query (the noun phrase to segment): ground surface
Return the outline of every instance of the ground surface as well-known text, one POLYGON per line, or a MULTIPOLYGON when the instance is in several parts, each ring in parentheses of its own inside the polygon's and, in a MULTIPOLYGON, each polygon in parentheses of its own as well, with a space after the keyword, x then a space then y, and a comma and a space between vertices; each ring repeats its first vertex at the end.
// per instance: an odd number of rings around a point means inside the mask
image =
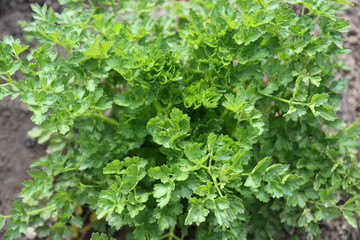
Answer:
MULTIPOLYGON (((27 131, 31 129, 34 125, 30 120, 31 114, 23 104, 18 99, 11 102, 8 98, 0 102, 0 209, 0 214, 7 214, 11 207, 11 202, 18 194, 22 187, 22 182, 28 178, 27 171, 32 161, 45 154, 45 148, 42 146, 36 146, 30 149, 25 146, 25 139, 27 131)), ((347 72, 340 72, 339 74, 350 79, 349 86, 342 96, 341 112, 338 115, 348 123, 352 122, 357 118, 360 113, 360 5, 358 2, 356 6, 351 8, 342 15, 351 20, 351 25, 347 45, 353 52, 349 55, 341 57, 354 70, 347 72)), ((55 0, 0 0, 0 40, 5 35, 10 35, 16 38, 23 39, 21 29, 16 23, 19 20, 31 20, 31 10, 29 4, 36 2, 41 4, 46 2, 58 10, 59 6, 55 0)), ((341 218, 335 221, 330 225, 324 223, 322 226, 324 239, 335 240, 347 239, 350 240, 356 240, 360 239, 360 229, 350 229, 345 220, 341 218)), ((0 231, 0 240, 2 238, 3 231, 0 231)))

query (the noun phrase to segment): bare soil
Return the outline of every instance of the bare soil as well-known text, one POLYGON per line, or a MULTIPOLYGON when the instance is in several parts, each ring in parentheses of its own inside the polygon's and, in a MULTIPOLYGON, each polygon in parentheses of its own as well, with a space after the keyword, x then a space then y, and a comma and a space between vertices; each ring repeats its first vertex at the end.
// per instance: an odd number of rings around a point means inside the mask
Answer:
MULTIPOLYGON (((27 133, 34 125, 30 120, 31 114, 26 107, 19 99, 11 100, 7 98, 0 102, 0 214, 7 214, 11 208, 11 202, 18 195, 21 190, 23 181, 29 178, 27 171, 32 162, 45 154, 45 147, 36 145, 32 148, 27 148, 25 144, 25 140, 27 133)), ((339 115, 348 125, 360 115, 360 4, 355 1, 356 6, 350 8, 343 13, 342 17, 350 19, 351 25, 346 46, 353 51, 350 55, 342 56, 341 59, 354 70, 345 72, 338 72, 339 76, 349 78, 349 85, 345 92, 341 95, 342 100, 339 115)), ((45 2, 56 10, 60 9, 56 0, 0 0, 0 40, 6 35, 10 35, 15 38, 19 38, 24 41, 21 28, 15 23, 20 20, 31 20, 31 11, 30 4, 35 2, 42 4, 45 2)), ((360 239, 360 229, 351 228, 343 218, 339 218, 330 223, 323 223, 321 226, 323 239, 334 240, 356 240, 360 239)), ((4 230, 0 231, 0 239, 2 239, 4 230)), ((24 240, 28 238, 23 237, 24 240)))

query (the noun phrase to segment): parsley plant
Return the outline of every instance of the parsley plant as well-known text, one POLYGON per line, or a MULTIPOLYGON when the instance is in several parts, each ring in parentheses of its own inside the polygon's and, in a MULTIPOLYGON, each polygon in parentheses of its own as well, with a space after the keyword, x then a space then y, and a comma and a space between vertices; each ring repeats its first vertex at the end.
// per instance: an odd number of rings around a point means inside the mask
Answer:
POLYGON ((38 234, 57 240, 71 235, 75 228, 82 228, 86 219, 76 209, 83 208, 93 217, 92 226, 99 233, 93 233, 92 240, 108 239, 114 232, 127 226, 130 230, 129 239, 179 240, 186 239, 281 239, 294 234, 307 234, 309 239, 320 234, 319 222, 343 215, 350 225, 356 226, 355 214, 360 214, 360 174, 355 147, 359 145, 360 119, 348 126, 336 116, 340 100, 338 96, 347 86, 347 79, 335 79, 334 69, 344 67, 337 59, 338 54, 349 53, 343 46, 342 34, 346 33, 349 22, 335 15, 339 3, 352 4, 346 0, 228 0, 169 1, 59 0, 68 7, 58 14, 46 6, 32 5, 34 22, 22 24, 29 39, 37 39, 38 45, 25 57, 23 52, 29 48, 11 37, 5 37, 0 44, 0 76, 6 82, 0 85, 0 98, 10 95, 21 99, 33 113, 32 119, 39 127, 29 132, 41 142, 48 142, 48 154, 32 164, 31 179, 24 182, 20 195, 22 201, 15 200, 10 215, 0 215, 0 229, 7 221, 6 239, 17 239, 32 225, 38 234), (14 80, 13 75, 21 70, 25 79, 14 80))

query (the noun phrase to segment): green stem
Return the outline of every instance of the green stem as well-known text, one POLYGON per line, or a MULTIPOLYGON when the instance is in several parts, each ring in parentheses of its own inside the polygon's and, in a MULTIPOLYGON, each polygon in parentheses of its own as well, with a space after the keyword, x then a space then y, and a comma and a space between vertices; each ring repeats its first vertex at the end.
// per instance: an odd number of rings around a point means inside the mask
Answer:
POLYGON ((91 8, 95 8, 95 5, 93 0, 89 0, 89 1, 91 8))
POLYGON ((305 15, 304 14, 305 8, 304 0, 302 0, 302 9, 301 16, 305 15))
POLYGON ((163 235, 162 235, 159 240, 161 240, 169 237, 170 235, 170 233, 168 233, 163 235))
POLYGON ((213 176, 211 174, 211 177, 218 192, 221 197, 223 197, 223 195, 218 185, 217 179, 213 176))
POLYGON ((42 212, 47 210, 51 210, 57 207, 55 205, 51 205, 40 209, 39 209, 31 211, 30 211, 26 214, 31 215, 35 215, 42 212))
POLYGON ((96 185, 92 184, 94 185, 87 185, 80 182, 79 183, 80 187, 85 188, 91 188, 102 187, 106 186, 104 184, 100 185, 102 184, 96 185))
POLYGON ((234 137, 235 133, 236 133, 236 129, 239 127, 240 123, 241 122, 249 120, 248 119, 248 118, 241 119, 243 118, 241 118, 243 113, 243 110, 241 113, 237 115, 237 120, 234 130, 233 128, 233 132, 232 136, 234 137))
MULTIPOLYGON (((52 205, 42 208, 34 210, 27 212, 27 215, 30 216, 35 215, 44 211, 49 210, 55 209, 56 207, 55 205, 52 205)), ((12 218, 15 216, 11 215, 3 215, 2 217, 6 218, 4 219, 8 218, 12 218)))
POLYGON ((8 77, 6 77, 2 75, 0 75, 0 78, 6 81, 10 84, 12 84, 17 86, 18 84, 16 81, 15 82, 7 72, 6 75, 8 77))
POLYGON ((5 84, 0 84, 0 87, 2 87, 10 85, 10 83, 3 83, 5 84))
POLYGON ((175 227, 173 226, 174 227, 170 227, 169 232, 161 236, 159 240, 163 239, 168 238, 168 240, 173 240, 173 239, 177 240, 181 240, 180 238, 176 236, 174 232, 175 232, 175 227))
POLYGON ((60 173, 63 173, 71 171, 76 171, 80 169, 78 168, 69 168, 67 169, 66 169, 60 173))
POLYGON ((169 235, 170 233, 169 240, 173 240, 174 232, 175 228, 172 226, 171 228, 170 226, 169 235))
POLYGON ((307 103, 297 102, 296 101, 292 101, 278 97, 268 94, 264 93, 260 91, 259 92, 259 93, 267 97, 272 98, 276 100, 290 104, 301 105, 307 105, 307 103))
POLYGON ((212 155, 211 155, 209 160, 209 164, 207 170, 208 173, 211 177, 215 187, 216 187, 217 190, 220 196, 223 197, 223 195, 218 185, 217 179, 211 174, 211 169, 212 159, 212 155))
POLYGON ((9 74, 10 73, 5 74, 7 75, 8 81, 10 83, 16 86, 20 85, 17 83, 19 82, 17 82, 14 80, 12 78, 9 74))
POLYGON ((310 203, 314 204, 318 207, 319 205, 324 207, 327 208, 333 208, 337 209, 341 211, 345 210, 350 211, 354 211, 354 209, 347 208, 342 206, 335 205, 329 206, 331 205, 327 206, 323 203, 314 201, 307 201, 310 203))
POLYGON ((0 78, 8 82, 9 80, 9 79, 2 75, 0 75, 0 78))
POLYGON ((157 114, 163 113, 162 112, 160 108, 157 100, 155 99, 154 98, 154 103, 153 101, 157 114))
POLYGON ((101 119, 106 122, 112 125, 117 126, 119 125, 119 122, 112 118, 107 116, 101 112, 102 113, 92 113, 88 116, 97 118, 101 119))
POLYGON ((271 233, 268 227, 268 226, 265 227, 266 231, 266 232, 270 240, 273 240, 272 234, 271 233))

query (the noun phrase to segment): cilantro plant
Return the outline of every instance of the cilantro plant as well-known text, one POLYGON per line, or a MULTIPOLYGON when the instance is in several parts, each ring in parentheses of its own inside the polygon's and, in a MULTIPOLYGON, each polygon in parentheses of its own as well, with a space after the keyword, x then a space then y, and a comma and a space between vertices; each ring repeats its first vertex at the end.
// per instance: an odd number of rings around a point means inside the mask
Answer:
POLYGON ((31 225, 40 236, 47 236, 51 239, 63 239, 90 221, 94 230, 93 239, 109 239, 117 230, 129 229, 128 239, 169 239, 284 239, 292 235, 306 236, 310 239, 320 234, 319 221, 329 221, 343 215, 350 225, 356 227, 355 214, 360 214, 360 170, 356 157, 360 119, 348 126, 336 116, 340 100, 338 96, 347 86, 347 79, 335 79, 333 70, 344 67, 337 59, 338 54, 349 53, 342 43, 350 21, 335 16, 339 3, 352 4, 346 0, 221 0, 173 1, 59 0, 68 6, 59 14, 46 6, 32 5, 34 22, 22 23, 28 39, 36 40, 38 46, 25 55, 27 47, 11 37, 5 37, 0 45, 0 75, 4 82, 0 86, 0 96, 20 97, 33 113, 32 120, 39 126, 29 133, 41 143, 48 142, 47 155, 34 162, 20 195, 21 201, 15 200, 10 215, 0 215, 0 226, 8 225, 5 239, 17 239, 31 225), (15 72, 22 72, 24 77, 15 80, 15 72))

